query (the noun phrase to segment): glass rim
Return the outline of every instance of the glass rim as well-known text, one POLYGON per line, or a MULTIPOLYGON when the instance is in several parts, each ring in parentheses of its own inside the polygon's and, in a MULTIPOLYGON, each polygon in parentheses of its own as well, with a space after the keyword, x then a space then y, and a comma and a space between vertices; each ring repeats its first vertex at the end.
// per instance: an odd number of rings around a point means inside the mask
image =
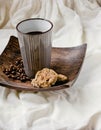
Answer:
MULTIPOLYGON (((33 20, 42 20, 47 22, 50 23, 51 26, 49 30, 48 28, 48 30, 41 33, 42 34, 49 32, 53 27, 53 23, 49 20, 42 18, 28 18, 30 19, 26 19, 19 22, 16 26, 16 30, 21 33, 24 34, 28 35, 28 33, 25 33, 19 30, 18 27, 20 24, 26 21, 33 20)), ((33 33, 33 35, 34 35, 34 34, 33 33)), ((40 35, 40 34, 39 33, 39 35, 40 35)))

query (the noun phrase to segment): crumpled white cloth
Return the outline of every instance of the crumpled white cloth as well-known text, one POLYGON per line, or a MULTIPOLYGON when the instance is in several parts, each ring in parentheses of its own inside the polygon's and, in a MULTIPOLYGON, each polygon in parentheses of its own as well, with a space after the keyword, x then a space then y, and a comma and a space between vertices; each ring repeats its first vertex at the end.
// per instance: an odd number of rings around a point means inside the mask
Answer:
POLYGON ((54 26, 53 31, 53 46, 66 47, 72 46, 76 46, 87 42, 88 47, 84 63, 82 69, 78 78, 73 87, 63 90, 52 92, 41 92, 37 93, 25 92, 18 92, 1 86, 0 89, 0 130, 61 130, 101 130, 101 69, 101 10, 101 0, 47 0, 22 0, 24 1, 18 0, 19 1, 14 0, 6 1, 0 0, 0 52, 1 54, 7 43, 11 35, 16 35, 16 31, 15 28, 17 23, 22 20, 28 18, 40 17, 49 19, 53 22, 54 26))

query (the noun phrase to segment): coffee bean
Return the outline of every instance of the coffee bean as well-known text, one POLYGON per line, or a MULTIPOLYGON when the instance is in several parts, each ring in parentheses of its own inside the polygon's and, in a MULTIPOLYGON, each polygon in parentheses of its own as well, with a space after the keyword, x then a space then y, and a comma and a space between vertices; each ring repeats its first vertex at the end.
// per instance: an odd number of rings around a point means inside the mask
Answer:
POLYGON ((11 75, 11 78, 14 78, 14 75, 11 75))
POLYGON ((22 65, 20 64, 17 66, 20 68, 22 68, 22 65))
POLYGON ((5 71, 5 74, 8 75, 11 73, 9 71, 5 71))
POLYGON ((26 75, 26 80, 30 80, 31 79, 27 76, 26 75))
POLYGON ((19 63, 18 61, 15 61, 15 62, 16 67, 19 63))
POLYGON ((13 70, 14 70, 15 72, 16 68, 14 65, 12 69, 13 70))
POLYGON ((20 79, 23 83, 25 80, 24 78, 20 78, 20 79))
POLYGON ((15 74, 18 76, 20 76, 20 73, 18 72, 15 74))
POLYGON ((22 73, 23 71, 23 69, 21 67, 19 70, 19 73, 22 73))
POLYGON ((15 62, 13 63, 15 64, 12 64, 7 68, 4 67, 2 68, 4 73, 6 74, 8 78, 11 78, 15 80, 15 79, 19 80, 23 82, 28 81, 30 81, 30 79, 25 73, 22 59, 21 58, 17 58, 15 62))
POLYGON ((10 73, 8 76, 8 78, 11 78, 12 77, 10 73))
POLYGON ((10 71, 6 68, 5 71, 6 72, 10 71))
POLYGON ((13 75, 11 75, 11 78, 16 79, 17 77, 13 75))
POLYGON ((22 76, 24 77, 22 78, 26 80, 26 76, 22 76))
POLYGON ((16 71, 12 71, 11 74, 15 75, 16 73, 16 71))
POLYGON ((23 67, 23 63, 22 64, 21 62, 20 67, 23 67))
POLYGON ((20 80, 20 78, 21 77, 17 76, 17 80, 20 80))

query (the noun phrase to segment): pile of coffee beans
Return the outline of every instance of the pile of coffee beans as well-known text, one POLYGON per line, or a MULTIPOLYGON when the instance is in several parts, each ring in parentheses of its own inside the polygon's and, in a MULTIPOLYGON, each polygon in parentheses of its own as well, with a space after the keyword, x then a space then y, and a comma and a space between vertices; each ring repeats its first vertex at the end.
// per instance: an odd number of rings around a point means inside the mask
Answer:
POLYGON ((15 80, 19 80, 23 82, 30 81, 30 78, 26 75, 24 70, 22 58, 17 58, 14 64, 11 64, 8 68, 4 67, 3 66, 3 71, 5 74, 6 76, 7 74, 7 77, 15 80))

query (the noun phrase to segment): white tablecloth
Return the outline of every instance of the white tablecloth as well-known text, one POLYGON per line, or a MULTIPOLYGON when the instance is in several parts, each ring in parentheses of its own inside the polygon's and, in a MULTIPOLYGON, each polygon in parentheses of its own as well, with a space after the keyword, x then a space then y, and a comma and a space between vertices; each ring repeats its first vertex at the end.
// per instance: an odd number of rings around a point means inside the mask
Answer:
POLYGON ((63 90, 52 92, 41 92, 37 93, 25 92, 19 92, 0 86, 0 130, 101 130, 101 0, 27 0, 10 0, 8 1, 0 0, 0 52, 1 54, 7 43, 11 35, 16 35, 15 27, 18 22, 24 19, 29 18, 39 17, 48 19, 52 21, 54 25, 53 32, 53 46, 66 47, 72 46, 76 46, 87 42, 88 47, 84 63, 82 69, 78 78, 73 87, 63 90))

